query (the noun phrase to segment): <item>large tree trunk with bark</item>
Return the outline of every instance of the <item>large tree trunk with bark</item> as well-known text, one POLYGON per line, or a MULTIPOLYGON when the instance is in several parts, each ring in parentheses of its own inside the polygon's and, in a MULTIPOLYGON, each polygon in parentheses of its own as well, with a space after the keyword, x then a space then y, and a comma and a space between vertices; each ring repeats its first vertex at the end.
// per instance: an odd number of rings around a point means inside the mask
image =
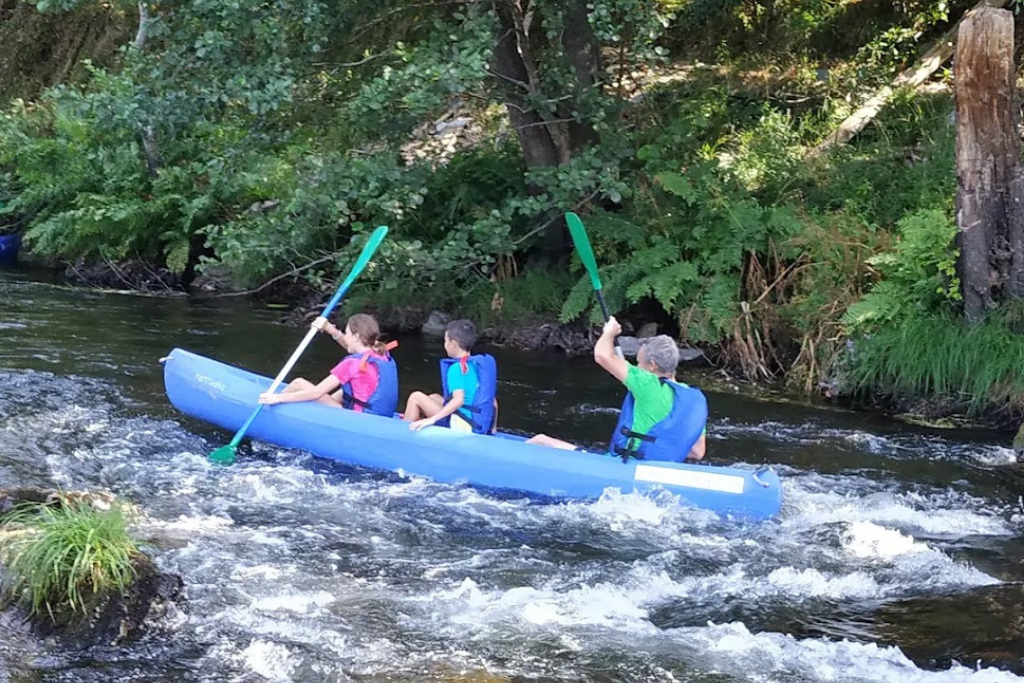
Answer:
MULTIPOLYGON (((550 44, 543 16, 531 0, 498 0, 496 7, 501 27, 491 64, 491 70, 520 143, 527 169, 550 168, 567 163, 596 141, 596 133, 589 121, 583 121, 575 111, 577 102, 595 88, 601 87, 601 72, 597 41, 589 24, 587 0, 566 0, 564 27, 558 33, 559 46, 550 44), (564 53, 566 72, 572 74, 571 92, 553 96, 551 82, 545 82, 544 70, 551 67, 540 62, 539 55, 556 53, 559 47, 564 53)), ((558 260, 569 252, 569 243, 564 222, 558 220, 546 231, 543 247, 547 257, 558 260)))
POLYGON ((978 323, 991 308, 1008 294, 1024 295, 1024 178, 1021 167, 1015 89, 1013 14, 1006 10, 983 8, 970 13, 961 24, 955 62, 956 126, 956 166, 958 181, 956 207, 960 255, 959 268, 966 319, 978 323))

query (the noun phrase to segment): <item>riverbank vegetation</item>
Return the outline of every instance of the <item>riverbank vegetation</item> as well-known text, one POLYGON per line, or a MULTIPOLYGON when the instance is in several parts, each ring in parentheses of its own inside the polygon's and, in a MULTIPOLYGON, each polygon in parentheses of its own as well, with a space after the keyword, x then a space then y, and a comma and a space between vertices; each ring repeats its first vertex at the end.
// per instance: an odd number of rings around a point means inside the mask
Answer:
POLYGON ((56 504, 27 504, 4 516, 0 531, 0 549, 6 594, 15 601, 24 603, 33 616, 49 617, 54 623, 64 623, 76 619, 85 620, 98 601, 109 599, 110 594, 123 594, 136 578, 136 564, 140 553, 128 532, 127 516, 118 504, 102 510, 89 502, 66 500, 56 504))
POLYGON ((388 223, 391 237, 356 295, 361 306, 443 308, 489 322, 530 317, 587 323, 597 320, 586 278, 573 261, 560 214, 571 209, 583 214, 606 278, 609 305, 635 321, 650 320, 750 379, 785 380, 806 390, 908 400, 930 395, 952 410, 1017 418, 1024 404, 1020 316, 1014 303, 994 308, 980 325, 963 323, 954 214, 956 137, 949 69, 940 67, 920 86, 902 88, 851 142, 817 150, 842 121, 905 70, 965 13, 969 3, 932 0, 658 0, 423 2, 193 0, 177 6, 68 0, 0 1, 0 33, 15 35, 19 20, 79 27, 54 42, 92 37, 48 73, 10 68, 9 48, 0 47, 0 91, 9 97, 0 117, 0 195, 37 257, 78 262, 145 262, 183 287, 220 278, 264 293, 296 279, 317 290, 329 289, 370 227, 388 223))

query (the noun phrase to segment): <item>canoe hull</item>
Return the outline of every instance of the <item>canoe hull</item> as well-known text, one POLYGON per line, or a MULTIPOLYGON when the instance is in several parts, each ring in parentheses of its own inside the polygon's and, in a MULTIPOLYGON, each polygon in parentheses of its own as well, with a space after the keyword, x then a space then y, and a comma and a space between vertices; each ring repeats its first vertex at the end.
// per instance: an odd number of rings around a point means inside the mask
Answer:
MULTIPOLYGON (((311 402, 264 407, 247 433, 251 437, 284 447, 305 450, 323 457, 355 465, 423 476, 445 483, 465 483, 483 487, 513 490, 560 498, 597 499, 609 486, 623 491, 665 489, 679 495, 682 503, 737 517, 761 519, 775 515, 781 507, 781 487, 776 473, 767 467, 757 470, 636 460, 624 463, 618 458, 602 454, 562 451, 524 443, 524 438, 513 435, 481 436, 433 426, 414 433, 400 420, 340 410, 311 402)), ((171 402, 179 411, 234 433, 255 409, 257 396, 271 385, 270 379, 176 348, 164 363, 165 390, 171 402)))

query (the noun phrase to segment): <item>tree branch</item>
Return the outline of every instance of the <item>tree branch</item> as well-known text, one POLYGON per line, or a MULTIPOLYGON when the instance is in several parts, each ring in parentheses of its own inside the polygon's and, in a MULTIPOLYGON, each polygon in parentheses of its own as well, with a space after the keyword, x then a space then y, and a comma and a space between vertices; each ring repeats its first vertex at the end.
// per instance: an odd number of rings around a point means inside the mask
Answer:
POLYGON ((358 61, 352 62, 340 62, 342 63, 326 62, 312 63, 311 66, 316 67, 331 67, 335 69, 348 68, 359 66, 375 60, 391 56, 394 52, 386 52, 366 57, 358 61))
POLYGON ((445 1, 405 4, 387 11, 380 16, 355 29, 353 33, 352 43, 354 42, 371 28, 388 20, 395 15, 412 10, 453 5, 461 5, 466 4, 465 0, 445 0, 445 1))
POLYGON ((147 32, 149 20, 149 12, 146 0, 138 0, 138 4, 139 17, 137 33, 133 43, 134 47, 139 50, 143 50, 147 39, 147 32))
MULTIPOLYGON (((564 214, 558 214, 537 228, 527 233, 512 243, 512 247, 517 247, 530 238, 544 231, 556 221, 562 218, 564 214)), ((600 192, 600 190, 595 190, 588 196, 580 201, 573 207, 572 211, 575 212, 595 198, 600 192)))
POLYGON ((521 88, 527 92, 532 94, 532 91, 529 84, 507 75, 496 72, 490 69, 488 69, 486 73, 490 76, 509 82, 521 88))
POLYGON ((237 292, 230 292, 200 297, 204 299, 227 298, 246 296, 259 293, 276 283, 284 279, 291 277, 316 266, 330 261, 336 259, 341 252, 338 251, 300 266, 274 277, 255 288, 237 292))

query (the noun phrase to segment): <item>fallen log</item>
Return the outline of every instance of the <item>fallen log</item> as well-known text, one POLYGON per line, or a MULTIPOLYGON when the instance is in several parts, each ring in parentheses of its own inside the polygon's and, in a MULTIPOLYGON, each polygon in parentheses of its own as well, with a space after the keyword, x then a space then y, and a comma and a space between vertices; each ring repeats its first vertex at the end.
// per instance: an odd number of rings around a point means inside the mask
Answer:
POLYGON ((959 28, 964 19, 974 10, 984 7, 1002 8, 1007 4, 1007 0, 981 0, 959 20, 911 67, 900 73, 891 84, 880 89, 862 106, 847 118, 806 155, 811 159, 836 146, 845 144, 870 123, 889 102, 897 91, 904 88, 915 88, 926 82, 954 53, 959 28))

